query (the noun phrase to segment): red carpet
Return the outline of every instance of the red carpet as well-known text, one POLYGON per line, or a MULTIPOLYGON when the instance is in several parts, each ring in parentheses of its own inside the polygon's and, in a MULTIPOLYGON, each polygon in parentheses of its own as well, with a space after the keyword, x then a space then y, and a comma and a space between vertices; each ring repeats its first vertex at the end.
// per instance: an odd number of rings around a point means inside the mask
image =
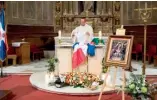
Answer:
MULTIPOLYGON (((9 76, 4 78, 0 78, 0 89, 8 89, 12 90, 13 95, 12 99, 8 99, 11 100, 97 100, 98 98, 98 96, 74 96, 64 95, 60 95, 44 92, 38 90, 32 87, 29 81, 29 76, 11 75, 13 76, 9 76)), ((113 94, 105 94, 102 96, 102 100, 121 100, 121 94, 111 93, 113 94)), ((126 100, 130 100, 132 99, 128 96, 126 96, 126 100)))

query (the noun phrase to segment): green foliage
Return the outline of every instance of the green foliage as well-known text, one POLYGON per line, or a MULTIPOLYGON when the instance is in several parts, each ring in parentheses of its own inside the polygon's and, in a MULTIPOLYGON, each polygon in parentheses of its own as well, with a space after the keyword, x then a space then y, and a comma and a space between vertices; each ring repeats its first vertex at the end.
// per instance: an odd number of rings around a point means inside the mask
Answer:
POLYGON ((129 94, 135 99, 141 98, 139 99, 144 100, 148 98, 149 97, 148 84, 145 80, 145 76, 143 75, 136 75, 132 73, 131 72, 130 77, 131 78, 127 79, 127 85, 126 83, 125 91, 129 94))
POLYGON ((102 73, 106 73, 108 68, 108 66, 105 66, 104 59, 103 57, 102 62, 102 73))
POLYGON ((48 67, 48 71, 50 72, 54 72, 55 70, 56 64, 60 61, 56 58, 52 58, 48 59, 48 65, 45 67, 48 67))
POLYGON ((75 85, 74 88, 83 88, 85 87, 81 85, 83 84, 77 84, 79 85, 75 85))
POLYGON ((104 40, 103 39, 95 38, 91 41, 93 42, 97 45, 100 43, 104 44, 104 40))

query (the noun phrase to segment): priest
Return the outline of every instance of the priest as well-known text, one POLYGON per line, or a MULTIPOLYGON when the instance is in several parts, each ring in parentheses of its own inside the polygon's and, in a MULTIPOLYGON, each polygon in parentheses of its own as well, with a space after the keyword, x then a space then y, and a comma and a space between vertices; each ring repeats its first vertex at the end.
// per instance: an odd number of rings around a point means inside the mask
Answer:
POLYGON ((85 43, 86 44, 91 42, 93 38, 93 28, 89 25, 86 23, 86 19, 81 19, 80 22, 80 26, 77 27, 73 30, 71 35, 73 39, 74 39, 78 42, 81 43, 85 43))
POLYGON ((95 46, 93 50, 92 46, 90 44, 93 38, 93 30, 91 26, 86 23, 86 19, 81 19, 80 24, 81 25, 77 27, 73 30, 71 36, 72 34, 72 38, 76 40, 74 45, 73 46, 74 51, 73 49, 72 64, 72 69, 76 71, 87 72, 87 64, 86 64, 88 52, 89 50, 91 55, 92 54, 94 54, 90 51, 94 51, 95 54, 95 46), (92 47, 92 50, 91 49, 92 47))

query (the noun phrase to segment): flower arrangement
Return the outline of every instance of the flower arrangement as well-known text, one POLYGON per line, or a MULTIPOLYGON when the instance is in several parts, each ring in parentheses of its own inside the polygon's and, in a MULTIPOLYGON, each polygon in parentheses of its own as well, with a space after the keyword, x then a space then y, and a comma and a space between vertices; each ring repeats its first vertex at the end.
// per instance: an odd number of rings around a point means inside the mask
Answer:
POLYGON ((87 88, 91 90, 93 90, 97 89, 100 83, 100 81, 98 77, 96 75, 88 73, 78 72, 71 72, 64 74, 60 75, 58 81, 54 82, 58 85, 56 87, 58 88, 66 86, 73 86, 75 88, 79 87, 83 88, 87 88))
POLYGON ((99 84, 99 81, 100 81, 98 77, 95 75, 90 73, 76 72, 71 73, 73 72, 65 74, 66 78, 65 76, 65 83, 70 85, 71 86, 77 87, 81 87, 85 88, 83 87, 92 88, 93 86, 93 85, 97 87, 95 87, 96 89, 99 84), (98 84, 96 84, 97 82, 98 84))
POLYGON ((149 84, 146 82, 145 77, 144 75, 135 75, 132 73, 131 72, 130 77, 131 78, 127 79, 126 84, 125 91, 132 96, 134 100, 140 99, 143 100, 148 100, 146 99, 150 98, 149 89, 149 84))

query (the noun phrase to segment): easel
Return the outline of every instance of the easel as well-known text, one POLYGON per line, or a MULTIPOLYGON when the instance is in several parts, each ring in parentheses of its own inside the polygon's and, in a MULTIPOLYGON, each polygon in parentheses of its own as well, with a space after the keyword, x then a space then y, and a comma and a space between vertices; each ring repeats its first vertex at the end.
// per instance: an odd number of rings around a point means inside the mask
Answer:
MULTIPOLYGON (((125 100, 125 90, 124 90, 126 83, 126 79, 125 81, 126 78, 125 69, 123 69, 127 67, 127 65, 122 67, 121 65, 122 69, 122 75, 123 79, 122 77, 123 84, 122 82, 122 100, 125 100)), ((106 74, 104 82, 102 86, 100 94, 98 100, 101 100, 103 91, 105 87, 106 85, 107 87, 106 83, 109 72, 109 69, 108 70, 106 74)), ((113 79, 113 84, 111 85, 114 85, 110 88, 113 88, 115 91, 115 86, 117 74, 117 69, 119 66, 118 65, 114 65, 116 69, 115 70, 114 76, 113 79)), ((122 28, 117 29, 116 31, 116 35, 119 35, 124 36, 125 35, 125 31, 127 31, 123 28, 123 24, 121 27, 122 28)), ((129 64, 130 66, 130 61, 129 64)), ((107 67, 109 68, 111 67, 107 67)))
MULTIPOLYGON (((126 82, 125 79, 126 79, 125 70, 123 67, 122 69, 123 82, 122 87, 122 100, 125 100, 125 91, 124 90, 126 82)), ((100 94, 98 100, 101 100, 103 91, 104 89, 107 85, 106 86, 106 81, 109 74, 109 68, 111 67, 108 67, 108 70, 106 74, 104 82, 102 86, 100 94)), ((114 86, 107 86, 112 88, 115 90, 115 86, 117 74, 117 70, 118 66, 114 67, 116 68, 115 71, 113 80, 113 84, 112 85, 114 86)))

